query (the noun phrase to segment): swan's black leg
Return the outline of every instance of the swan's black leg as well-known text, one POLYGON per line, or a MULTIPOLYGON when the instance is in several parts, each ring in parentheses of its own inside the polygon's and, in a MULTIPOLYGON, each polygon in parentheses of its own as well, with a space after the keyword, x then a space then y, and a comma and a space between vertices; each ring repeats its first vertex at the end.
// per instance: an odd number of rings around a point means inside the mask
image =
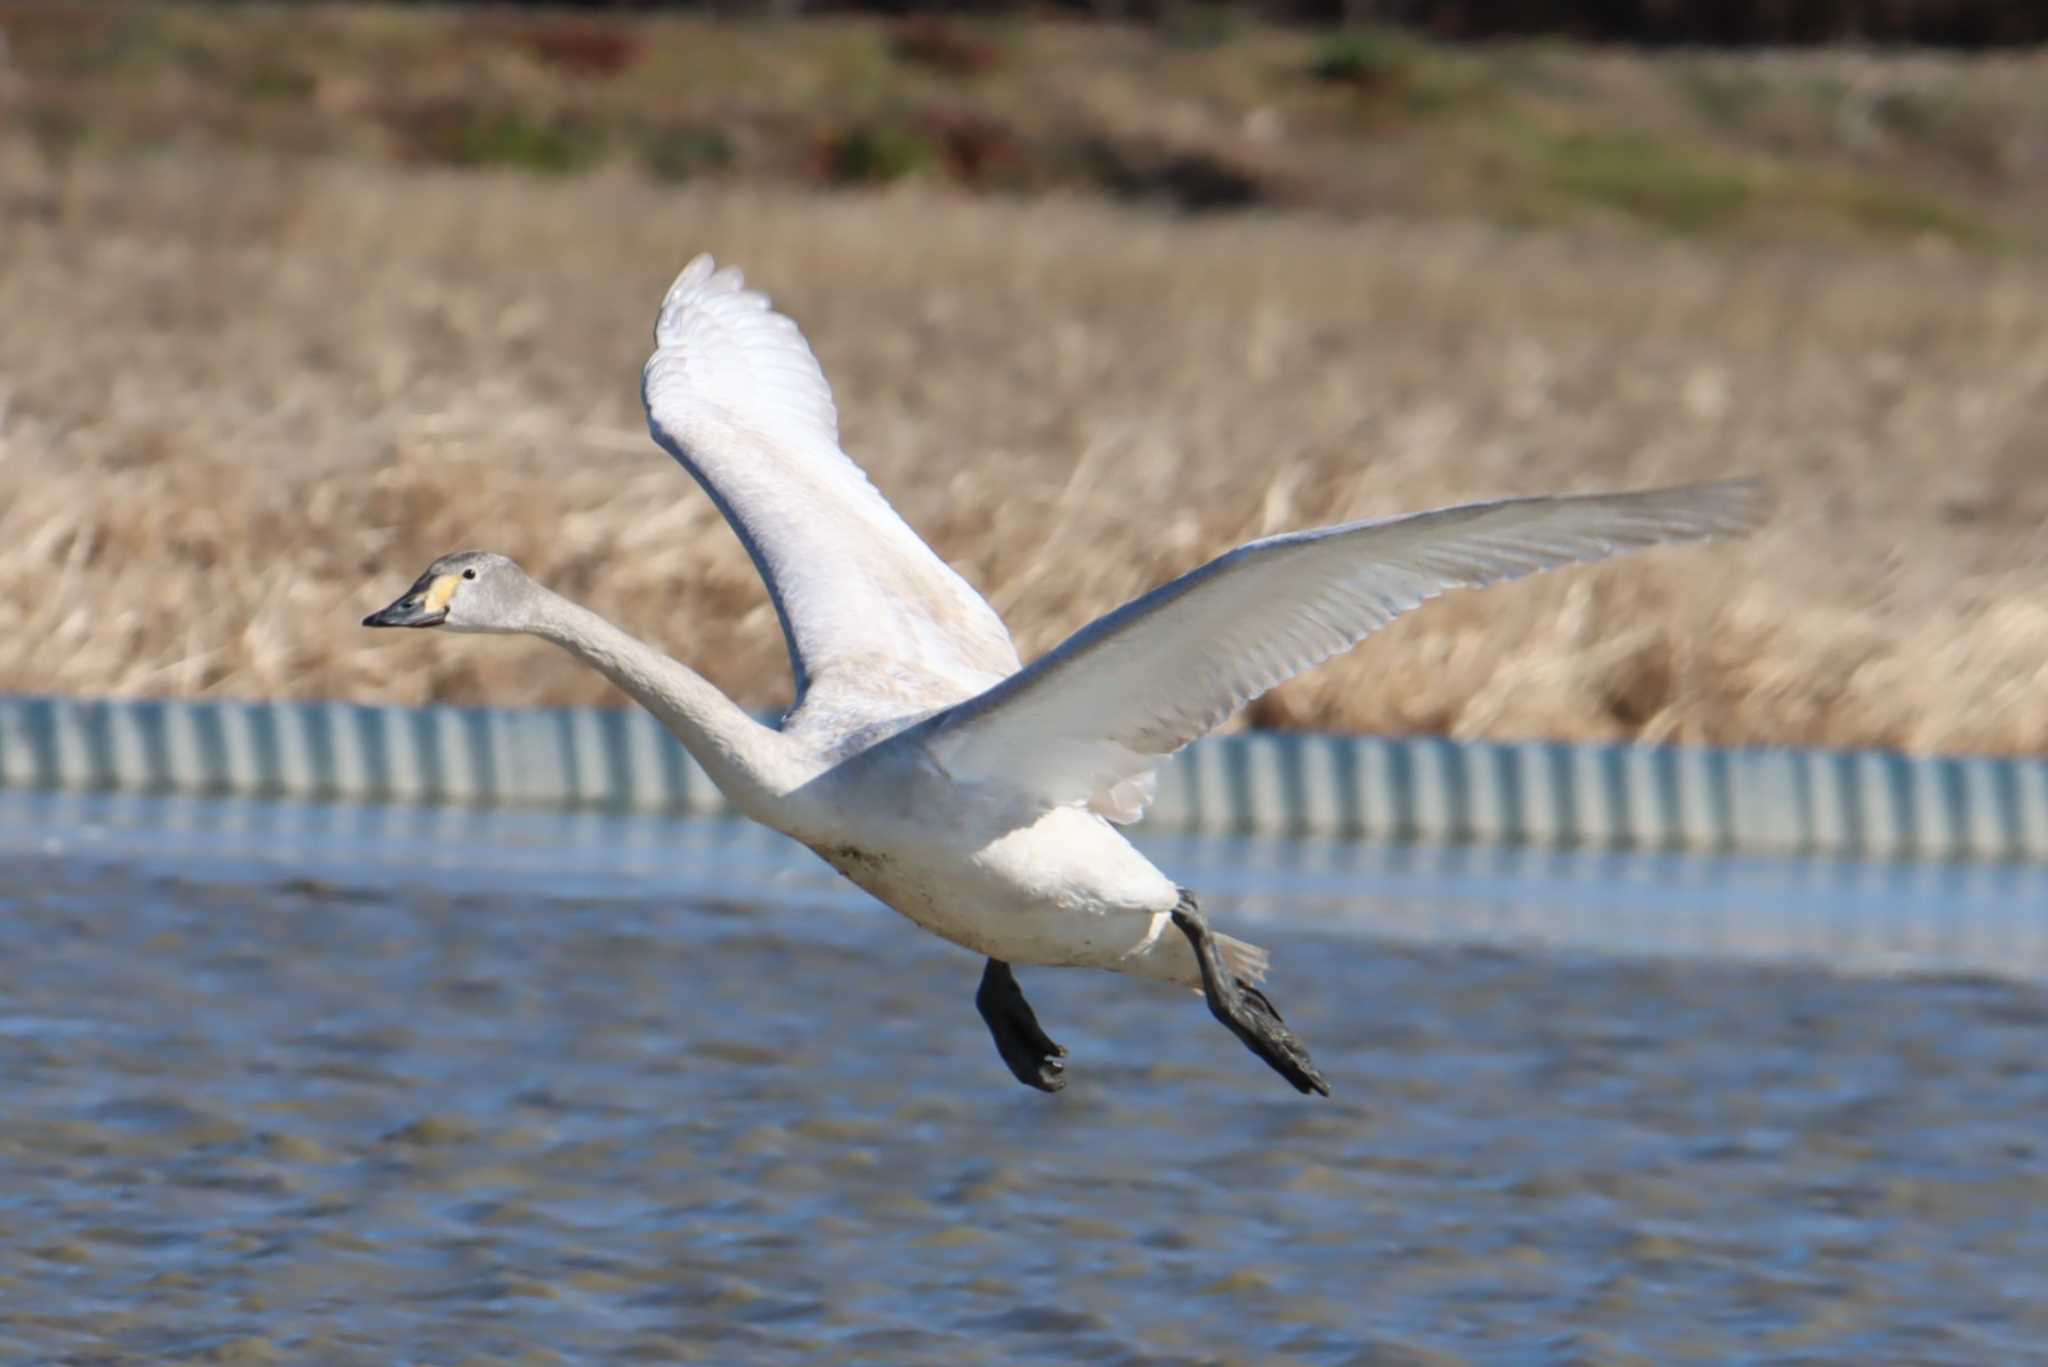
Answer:
POLYGON ((989 958, 976 997, 976 1005, 985 1020, 1003 1060, 1021 1083, 1043 1091, 1056 1092, 1066 1085, 1064 1058, 1068 1052, 1045 1035, 1006 962, 989 958))
POLYGON ((1171 916, 1176 926, 1187 936, 1198 961, 1205 994, 1212 1014, 1242 1040, 1248 1048, 1288 1080, 1299 1092, 1329 1095, 1329 1087, 1311 1061, 1305 1046, 1286 1026, 1268 999, 1258 989, 1226 973, 1212 936, 1192 894, 1184 890, 1171 916))

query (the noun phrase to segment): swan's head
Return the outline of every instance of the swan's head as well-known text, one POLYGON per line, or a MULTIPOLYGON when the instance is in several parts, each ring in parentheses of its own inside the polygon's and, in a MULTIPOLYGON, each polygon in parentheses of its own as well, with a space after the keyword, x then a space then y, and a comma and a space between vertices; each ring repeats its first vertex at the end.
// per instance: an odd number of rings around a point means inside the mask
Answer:
POLYGON ((526 631, 538 589, 517 564, 505 556, 483 551, 459 551, 437 559, 404 594, 387 607, 362 619, 366 627, 444 627, 456 631, 512 633, 526 631))

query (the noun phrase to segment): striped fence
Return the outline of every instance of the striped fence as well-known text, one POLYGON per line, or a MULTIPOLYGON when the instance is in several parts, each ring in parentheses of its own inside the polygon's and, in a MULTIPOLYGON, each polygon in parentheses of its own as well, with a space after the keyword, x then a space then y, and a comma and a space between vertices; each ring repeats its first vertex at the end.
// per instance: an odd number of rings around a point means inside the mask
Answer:
MULTIPOLYGON (((1146 826, 1153 830, 1616 850, 1689 850, 1921 859, 2048 860, 2048 761, 1785 750, 1726 750, 1258 734, 1210 738, 1166 764, 1146 826)), ((228 795, 416 803, 510 804, 706 813, 725 811, 723 796, 654 718, 637 709, 396 707, 341 703, 136 701, 0 697, 0 788, 228 795)))

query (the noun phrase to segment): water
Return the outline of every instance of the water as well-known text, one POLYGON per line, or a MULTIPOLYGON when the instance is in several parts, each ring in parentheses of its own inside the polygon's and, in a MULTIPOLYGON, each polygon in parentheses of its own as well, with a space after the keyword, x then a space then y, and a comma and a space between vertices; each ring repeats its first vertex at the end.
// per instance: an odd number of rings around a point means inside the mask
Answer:
POLYGON ((751 828, 602 817, 2 797, 0 815, 0 1359, 9 1362, 1169 1362, 2048 1361, 2048 994, 2041 965, 2048 872, 1398 854, 1346 847, 1160 842, 1159 857, 1209 897, 1214 918, 1275 950, 1273 993, 1338 1089, 1328 1103, 1299 1099, 1183 995, 1095 974, 1021 971, 1043 1021, 1073 1052, 1070 1090, 1048 1099, 1009 1079, 971 1006, 978 962, 914 931, 751 828))

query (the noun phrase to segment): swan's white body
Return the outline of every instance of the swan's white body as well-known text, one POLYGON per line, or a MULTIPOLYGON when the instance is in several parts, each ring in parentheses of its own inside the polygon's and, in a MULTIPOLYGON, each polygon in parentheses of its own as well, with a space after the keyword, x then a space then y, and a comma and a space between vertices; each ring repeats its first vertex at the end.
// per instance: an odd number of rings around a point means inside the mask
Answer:
MULTIPOLYGON (((1238 549, 1093 623, 1025 669, 998 614, 900 519, 839 446, 836 413, 824 374, 795 324, 700 256, 668 291, 642 384, 651 431, 719 504, 761 571, 788 639, 797 701, 778 729, 758 725, 692 671, 519 576, 516 592, 447 557, 376 623, 528 632, 556 641, 607 674, 667 722, 745 813, 805 843, 857 884, 932 933, 1005 963, 1092 966, 1198 987, 1203 981, 1188 936, 1166 933, 1181 891, 1111 824, 1136 818, 1150 798, 1154 766, 1269 687, 1337 653, 1436 593, 1651 545, 1744 531, 1760 511, 1755 485, 1725 484, 1627 494, 1510 500, 1273 537, 1238 549)), ((1263 951, 1216 936, 1228 970, 1254 983, 1266 968, 1263 951)))
MULTIPOLYGON (((1181 937, 1162 934, 1179 895, 1177 887, 1099 814, 1082 808, 1021 803, 996 785, 964 788, 916 754, 920 741, 887 744, 830 773, 815 789, 823 810, 811 811, 808 792, 790 831, 863 889, 941 937, 1007 963, 1113 968, 1199 987, 1194 957, 1181 937)), ((1263 974, 1263 956, 1232 943, 1240 973, 1254 980, 1263 974)))

